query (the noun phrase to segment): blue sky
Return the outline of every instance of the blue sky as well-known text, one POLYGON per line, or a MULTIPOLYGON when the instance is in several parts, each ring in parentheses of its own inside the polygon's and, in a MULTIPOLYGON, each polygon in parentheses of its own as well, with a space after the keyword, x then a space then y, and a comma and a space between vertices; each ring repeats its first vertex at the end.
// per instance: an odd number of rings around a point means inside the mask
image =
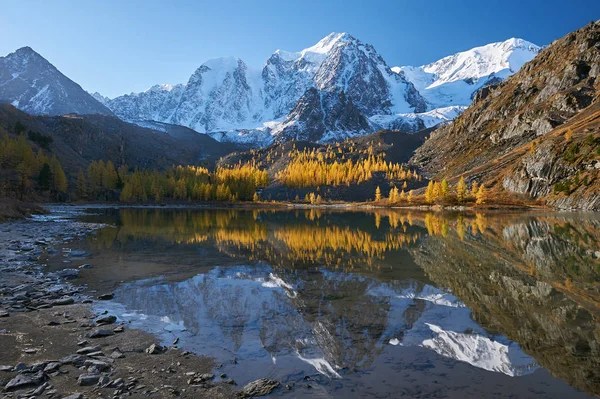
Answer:
POLYGON ((140 91, 158 83, 184 83, 199 65, 208 59, 232 55, 242 58, 251 66, 260 67, 275 49, 297 51, 312 45, 332 31, 350 33, 365 42, 372 44, 390 65, 419 65, 434 61, 444 56, 480 45, 513 37, 520 37, 540 45, 545 44, 600 17, 600 0, 546 0, 462 1, 429 0, 425 2, 389 0, 280 1, 260 0, 232 1, 76 0, 2 0, 0 16, 0 55, 5 55, 20 47, 31 46, 69 77, 91 92, 98 91, 110 97, 134 91, 140 91))

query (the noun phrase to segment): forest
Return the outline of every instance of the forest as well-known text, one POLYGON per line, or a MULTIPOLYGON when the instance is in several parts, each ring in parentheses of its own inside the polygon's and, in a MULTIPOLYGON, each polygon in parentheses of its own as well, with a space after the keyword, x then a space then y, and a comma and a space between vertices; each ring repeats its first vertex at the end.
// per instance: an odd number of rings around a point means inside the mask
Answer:
MULTIPOLYGON (((312 148, 296 149, 295 144, 286 156, 286 162, 275 172, 267 170, 269 165, 258 158, 254 152, 251 159, 231 165, 217 167, 212 171, 205 167, 192 165, 174 165, 162 170, 152 170, 116 165, 110 160, 92 161, 85 170, 81 168, 71 175, 66 174, 57 158, 51 151, 52 138, 30 131, 26 136, 24 126, 17 124, 14 129, 16 137, 5 135, 0 139, 0 170, 1 178, 0 195, 8 198, 61 201, 119 201, 127 203, 177 201, 209 202, 264 201, 260 194, 262 189, 274 182, 291 189, 302 188, 316 189, 294 201, 312 204, 321 204, 327 201, 319 194, 320 187, 332 187, 358 185, 371 180, 377 175, 389 184, 388 197, 384 198, 381 188, 377 187, 371 199, 375 204, 383 206, 472 204, 485 205, 489 195, 485 186, 474 182, 468 188, 464 177, 452 188, 445 179, 441 182, 429 181, 424 193, 417 195, 413 189, 408 190, 408 182, 413 188, 422 186, 422 177, 414 170, 410 170, 401 164, 387 161, 385 152, 377 152, 371 144, 362 148, 357 148, 350 142, 343 148, 339 145, 329 145, 319 150, 312 148)), ((267 161, 284 156, 271 151, 267 153, 267 161)))

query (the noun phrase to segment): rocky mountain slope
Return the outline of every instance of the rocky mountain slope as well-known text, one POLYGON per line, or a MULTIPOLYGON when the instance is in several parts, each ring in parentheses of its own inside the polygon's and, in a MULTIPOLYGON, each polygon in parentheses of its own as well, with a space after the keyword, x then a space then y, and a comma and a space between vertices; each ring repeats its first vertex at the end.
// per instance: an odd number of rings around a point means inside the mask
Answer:
POLYGON ((0 134, 14 134, 14 126, 19 122, 24 125, 27 132, 32 131, 53 138, 49 148, 60 160, 65 170, 72 178, 76 177, 79 168, 86 168, 92 160, 110 160, 117 166, 125 164, 131 167, 150 168, 160 168, 178 164, 210 164, 216 162, 220 157, 239 149, 236 145, 218 142, 204 134, 200 134, 188 128, 157 123, 147 128, 124 122, 113 116, 94 115, 33 116, 18 110, 9 104, 1 104, 0 109, 0 134))
POLYGON ((58 115, 70 113, 85 114, 100 114, 113 115, 111 111, 85 91, 76 83, 69 79, 50 63, 29 47, 24 47, 4 57, 0 57, 0 102, 9 103, 30 114, 39 114, 58 115))
POLYGON ((397 129, 407 132, 414 132, 454 118, 470 103, 470 96, 478 89, 491 82, 496 82, 515 72, 522 64, 535 56, 538 47, 520 39, 489 45, 445 58, 433 64, 419 68, 410 67, 390 68, 373 46, 366 44, 346 33, 332 33, 313 46, 299 52, 275 51, 261 69, 253 69, 237 58, 225 58, 208 61, 198 68, 185 85, 156 85, 146 91, 108 99, 96 93, 95 97, 113 110, 116 115, 125 120, 134 122, 152 120, 187 126, 195 130, 208 133, 218 140, 265 146, 273 142, 297 138, 326 142, 336 141, 382 129, 397 129), (439 85, 443 96, 431 94, 435 85, 439 85), (458 89, 448 92, 447 85, 458 89), (426 78, 437 82, 424 83, 426 78))
POLYGON ((450 125, 437 130, 425 144, 417 150, 412 162, 420 166, 434 178, 458 179, 460 175, 487 182, 496 189, 547 198, 549 203, 564 208, 600 209, 600 105, 598 101, 600 89, 600 21, 590 24, 554 42, 518 72, 503 82, 483 89, 475 96, 475 103, 450 125))

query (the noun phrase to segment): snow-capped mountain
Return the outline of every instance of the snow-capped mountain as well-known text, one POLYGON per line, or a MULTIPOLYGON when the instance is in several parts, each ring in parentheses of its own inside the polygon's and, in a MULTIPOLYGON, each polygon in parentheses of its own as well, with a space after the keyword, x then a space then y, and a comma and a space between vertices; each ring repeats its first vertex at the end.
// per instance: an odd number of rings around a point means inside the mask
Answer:
POLYGON ((454 119, 471 103, 473 94, 482 87, 503 80, 536 55, 540 47, 520 39, 513 39, 468 50, 420 67, 389 67, 375 49, 346 33, 332 33, 314 45, 299 52, 275 51, 260 70, 249 68, 241 59, 227 58, 211 60, 199 67, 185 85, 158 85, 142 93, 126 95, 110 100, 97 97, 120 117, 129 121, 152 120, 183 125, 208 134, 219 140, 241 142, 261 146, 293 138, 317 141, 334 141, 384 128, 412 132, 454 119))
POLYGON ((140 93, 133 93, 110 99, 98 93, 88 94, 33 50, 26 47, 0 59, 0 101, 8 102, 25 111, 34 114, 97 113, 114 114, 123 120, 140 124, 149 121, 180 125, 208 134, 218 140, 261 146, 294 138, 325 142, 332 142, 382 129, 393 129, 412 132, 451 120, 470 104, 474 93, 482 87, 503 80, 536 55, 540 47, 520 39, 513 39, 468 50, 420 67, 390 67, 371 45, 366 44, 346 33, 332 33, 313 46, 298 52, 277 50, 268 58, 262 68, 252 68, 240 59, 232 57, 209 60, 200 66, 185 84, 160 84, 140 93))
POLYGON ((76 83, 69 79, 45 59, 29 47, 23 47, 4 57, 0 57, 0 102, 7 102, 22 110, 31 114, 42 114, 57 115, 70 113, 85 114, 113 114, 110 110, 85 91, 76 83))
POLYGON ((412 82, 419 92, 427 101, 431 108, 445 107, 453 105, 462 106, 469 106, 475 92, 484 86, 502 81, 519 70, 525 63, 533 59, 542 48, 522 39, 512 38, 503 42, 493 43, 449 56, 427 65, 417 67, 407 66, 391 68, 393 71, 404 76, 408 81, 412 82))
POLYGON ((248 67, 241 59, 223 58, 208 61, 198 68, 185 85, 167 86, 156 86, 142 93, 126 95, 104 102, 120 117, 128 121, 151 120, 183 125, 224 140, 245 141, 249 138, 263 145, 287 137, 310 137, 315 140, 323 140, 326 133, 335 139, 335 132, 366 133, 372 130, 366 117, 425 111, 428 105, 412 84, 401 75, 393 72, 371 45, 366 44, 346 33, 332 33, 313 46, 299 52, 275 51, 260 70, 248 67), (325 105, 313 100, 318 97, 327 100, 325 105), (336 120, 329 116, 329 110, 335 110, 336 120), (308 116, 312 115, 322 115, 321 119, 308 116), (271 121, 282 122, 278 126, 271 121))

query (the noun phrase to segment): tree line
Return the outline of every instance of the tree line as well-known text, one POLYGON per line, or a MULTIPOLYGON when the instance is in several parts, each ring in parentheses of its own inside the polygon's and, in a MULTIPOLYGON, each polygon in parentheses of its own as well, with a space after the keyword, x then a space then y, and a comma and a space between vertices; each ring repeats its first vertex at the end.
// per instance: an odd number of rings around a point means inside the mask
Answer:
MULTIPOLYGON (((55 155, 49 158, 40 148, 36 153, 25 137, 22 130, 17 138, 11 138, 6 134, 0 138, 0 195, 22 199, 37 194, 51 195, 54 199, 67 192, 67 178, 61 165, 55 155)), ((40 134, 38 137, 47 137, 40 134)), ((17 125, 16 130, 21 128, 17 125)))
POLYGON ((276 178, 282 185, 295 188, 302 188, 326 185, 337 186, 359 183, 370 180, 374 173, 384 173, 388 181, 416 180, 420 181, 420 176, 414 171, 405 169, 400 163, 385 162, 385 153, 375 154, 371 145, 366 155, 356 160, 345 158, 341 151, 333 147, 328 147, 326 151, 306 150, 293 150, 290 154, 291 161, 276 174, 276 178))

